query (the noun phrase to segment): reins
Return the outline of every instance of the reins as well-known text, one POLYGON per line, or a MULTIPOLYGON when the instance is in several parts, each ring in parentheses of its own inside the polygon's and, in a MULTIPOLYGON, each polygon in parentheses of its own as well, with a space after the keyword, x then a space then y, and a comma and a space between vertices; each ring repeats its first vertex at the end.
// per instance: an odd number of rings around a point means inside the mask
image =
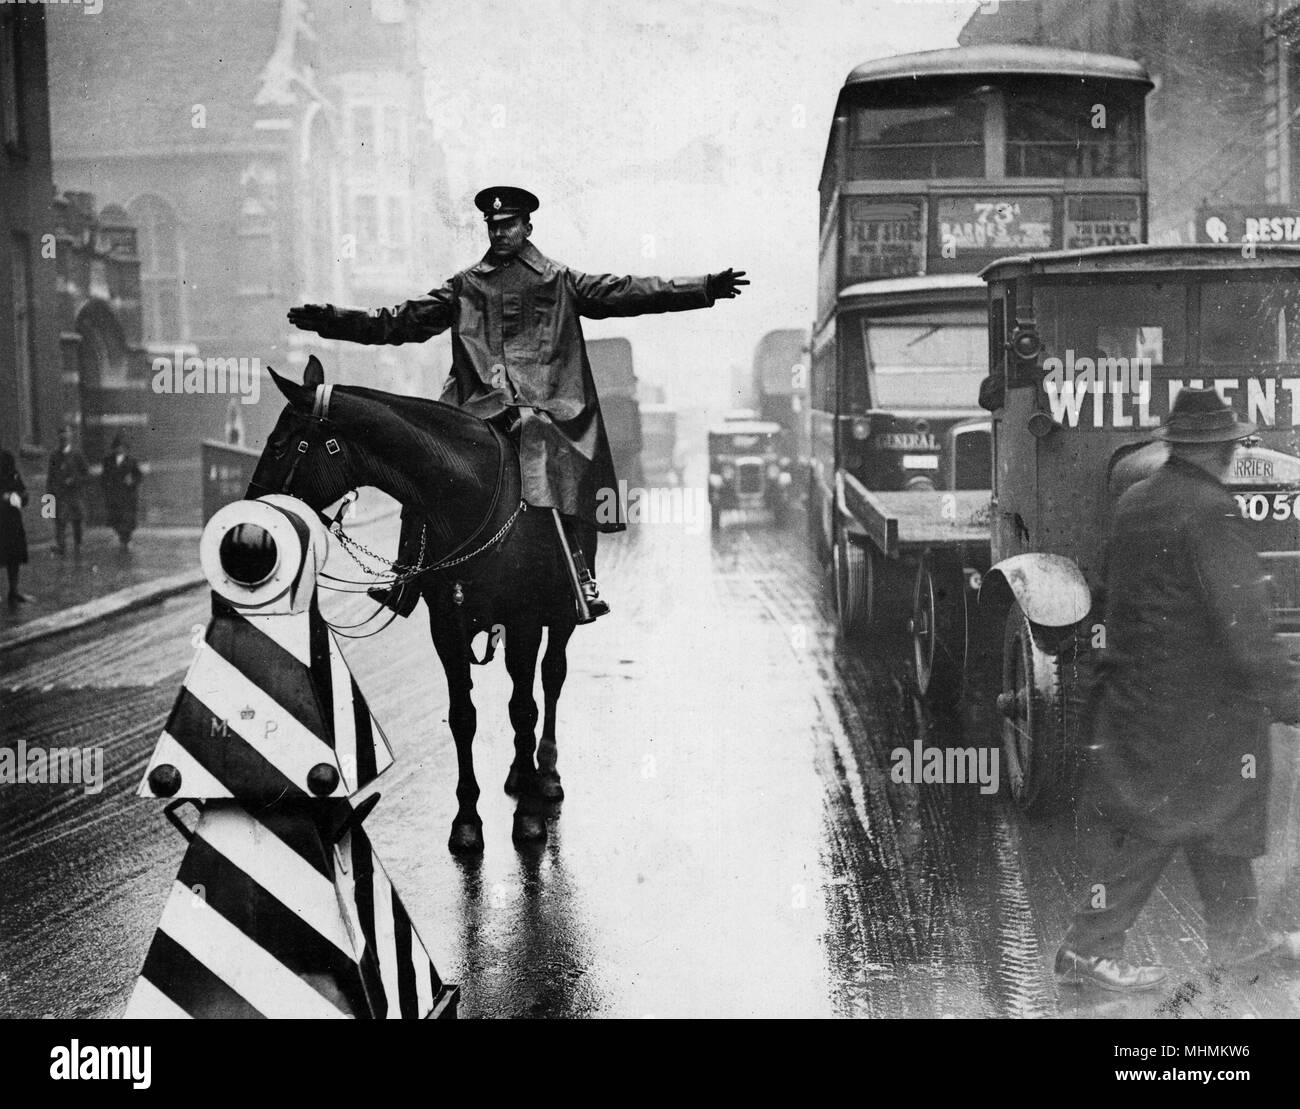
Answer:
MULTIPOLYGON (((347 534, 342 525, 343 509, 328 525, 342 548, 362 571, 373 576, 369 582, 347 579, 320 572, 321 588, 340 593, 361 593, 377 586, 395 588, 407 582, 470 562, 503 541, 527 506, 522 499, 506 521, 493 535, 470 550, 496 516, 506 481, 506 468, 509 455, 503 432, 489 424, 498 448, 498 474, 491 502, 483 518, 466 539, 437 561, 425 565, 428 524, 421 524, 420 547, 413 566, 384 558, 347 534), (389 567, 386 571, 367 564, 359 557, 359 553, 389 567)), ((394 609, 383 625, 365 634, 349 635, 348 631, 365 626, 381 613, 385 605, 380 603, 371 615, 354 624, 338 625, 325 621, 330 628, 345 638, 356 639, 368 638, 386 629, 399 614, 394 609)), ((333 384, 317 385, 311 416, 323 425, 327 422, 333 384)), ((311 449, 311 443, 305 438, 299 440, 293 461, 282 485, 282 492, 287 492, 301 461, 311 449)), ((337 440, 331 439, 325 443, 331 454, 339 453, 337 440)))

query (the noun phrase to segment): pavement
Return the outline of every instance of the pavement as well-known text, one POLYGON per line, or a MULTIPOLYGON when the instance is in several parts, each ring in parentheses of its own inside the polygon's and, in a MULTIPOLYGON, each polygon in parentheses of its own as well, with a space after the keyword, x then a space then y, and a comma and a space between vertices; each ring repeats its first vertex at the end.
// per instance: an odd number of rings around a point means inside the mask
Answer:
POLYGON ((0 603, 0 652, 158 601, 201 585, 205 580, 199 565, 198 550, 201 527, 145 527, 136 532, 128 549, 121 549, 116 534, 105 528, 88 529, 78 558, 57 556, 51 543, 32 545, 28 564, 22 568, 19 587, 32 600, 18 605, 0 603))
MULTIPOLYGON (((0 603, 0 653, 161 601, 206 584, 199 562, 200 526, 154 526, 137 529, 128 548, 123 551, 114 533, 105 528, 87 529, 79 559, 70 554, 59 558, 51 542, 31 545, 29 563, 22 568, 19 589, 32 600, 21 604, 0 603)), ((357 517, 348 516, 348 527, 352 532, 389 525, 396 519, 398 508, 384 496, 374 493, 367 511, 357 517)))

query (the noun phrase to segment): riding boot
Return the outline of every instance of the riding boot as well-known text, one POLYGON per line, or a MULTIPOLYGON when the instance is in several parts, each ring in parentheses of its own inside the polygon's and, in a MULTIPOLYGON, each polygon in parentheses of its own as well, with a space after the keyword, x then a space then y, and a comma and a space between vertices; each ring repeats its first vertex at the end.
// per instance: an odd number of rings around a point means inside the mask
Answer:
POLYGON ((610 605, 600 597, 598 582, 591 574, 581 548, 573 544, 571 550, 574 566, 582 593, 592 620, 609 613, 610 605))
POLYGON ((569 526, 557 510, 552 509, 562 554, 565 560, 569 578, 574 592, 579 624, 591 623, 599 617, 609 613, 610 607, 600 596, 597 582, 591 574, 580 544, 571 536, 569 526))
MULTIPOLYGON (((403 617, 409 616, 418 603, 420 595, 419 584, 414 580, 400 581, 392 586, 375 586, 367 590, 368 595, 377 602, 403 617)), ((422 520, 418 514, 404 508, 401 515, 401 531, 396 562, 402 566, 415 566, 420 555, 422 520)))

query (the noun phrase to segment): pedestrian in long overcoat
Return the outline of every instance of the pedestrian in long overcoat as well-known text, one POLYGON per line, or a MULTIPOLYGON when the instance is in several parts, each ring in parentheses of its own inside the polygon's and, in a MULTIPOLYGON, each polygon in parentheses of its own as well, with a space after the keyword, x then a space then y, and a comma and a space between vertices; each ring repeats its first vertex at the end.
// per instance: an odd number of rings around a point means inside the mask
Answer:
POLYGON ((8 600, 11 605, 31 600, 19 590, 20 567, 28 562, 28 547, 22 512, 30 498, 13 454, 7 450, 0 449, 0 562, 5 566, 8 580, 8 600))
POLYGON ((122 547, 127 547, 137 524, 139 486, 142 474, 136 459, 129 454, 124 437, 120 434, 115 436, 109 453, 104 457, 102 465, 101 484, 108 525, 117 533, 122 547))
POLYGON ((1116 506, 1107 551, 1105 635, 1090 700, 1091 736, 1083 810, 1099 818, 1095 831, 1103 857, 1058 956, 1057 969, 1068 981, 1088 981, 1112 989, 1148 989, 1165 977, 1162 967, 1130 965, 1123 960, 1124 939, 1174 853, 1184 850, 1204 905, 1211 956, 1225 962, 1296 943, 1295 938, 1264 936, 1256 918, 1257 898, 1250 860, 1265 853, 1269 775, 1269 724, 1272 719, 1294 720, 1299 712, 1296 669, 1271 631, 1266 583, 1247 525, 1223 484, 1237 440, 1253 432, 1212 389, 1183 389, 1158 436, 1170 442, 1169 459, 1154 474, 1127 489, 1116 506))
POLYGON ((50 456, 47 475, 46 492, 54 496, 55 542, 56 553, 63 555, 66 551, 66 527, 71 524, 75 551, 79 552, 82 540, 85 505, 85 489, 90 479, 89 467, 82 453, 73 443, 72 429, 67 425, 59 430, 59 446, 50 456))

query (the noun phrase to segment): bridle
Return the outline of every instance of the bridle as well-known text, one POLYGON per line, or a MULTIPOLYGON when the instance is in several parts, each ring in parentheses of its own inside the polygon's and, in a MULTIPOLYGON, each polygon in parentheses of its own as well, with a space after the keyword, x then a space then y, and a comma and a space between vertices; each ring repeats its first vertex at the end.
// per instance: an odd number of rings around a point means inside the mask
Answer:
MULTIPOLYGON (((526 506, 522 499, 502 526, 484 542, 477 542, 496 517, 506 483, 509 454, 506 437, 498 428, 489 424, 498 448, 498 471, 492 499, 483 518, 469 536, 445 556, 427 565, 423 563, 427 539, 427 524, 421 525, 420 548, 415 565, 407 566, 380 556, 344 532, 342 521, 347 508, 356 498, 356 489, 350 490, 333 520, 320 513, 323 522, 355 564, 364 572, 373 576, 369 582, 337 577, 321 571, 320 579, 336 584, 321 586, 334 592, 357 593, 375 586, 394 587, 423 576, 462 565, 485 553, 505 539, 526 506), (390 567, 389 572, 366 565, 357 555, 358 551, 390 567)), ((333 384, 321 384, 316 387, 311 416, 322 428, 328 426, 333 384)), ((280 484, 279 493, 288 494, 299 466, 314 446, 308 437, 299 438, 289 469, 280 484)), ((373 614, 354 625, 330 625, 335 631, 360 627, 374 619, 384 607, 381 603, 373 614)), ((330 437, 322 444, 332 457, 342 450, 336 437, 330 437)), ((395 611, 382 626, 369 633, 346 638, 367 638, 385 629, 397 615, 395 611)))

